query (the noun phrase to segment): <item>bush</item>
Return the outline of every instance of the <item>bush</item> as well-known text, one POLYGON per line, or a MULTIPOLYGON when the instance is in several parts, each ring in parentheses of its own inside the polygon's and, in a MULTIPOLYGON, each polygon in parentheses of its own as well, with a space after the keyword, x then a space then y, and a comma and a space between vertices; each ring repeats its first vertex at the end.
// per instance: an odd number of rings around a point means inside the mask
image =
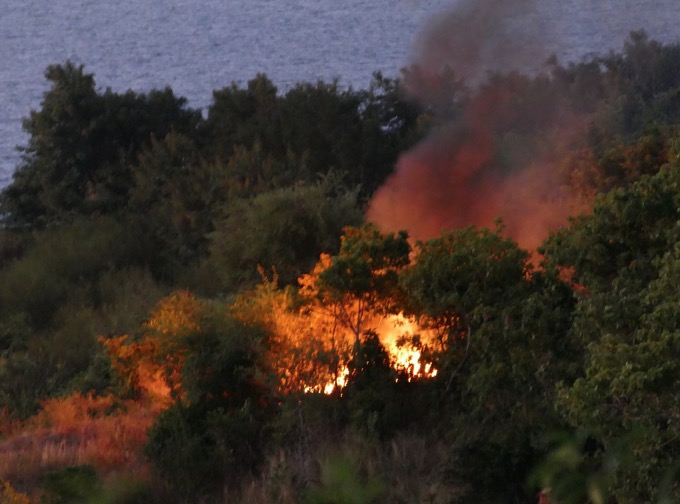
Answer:
POLYGON ((210 257, 204 265, 206 279, 219 292, 232 292, 255 285, 261 278, 258 272, 258 266, 269 272, 274 270, 282 285, 294 284, 299 276, 311 269, 322 252, 336 252, 340 245, 340 234, 344 226, 359 224, 363 219, 358 203, 356 190, 346 191, 336 177, 328 176, 319 184, 282 189, 266 193, 249 200, 238 200, 226 208, 226 219, 217 223, 215 233, 211 236, 210 257))
POLYGON ((222 310, 204 305, 199 324, 184 340, 184 359, 181 368, 181 384, 175 405, 162 414, 149 432, 147 454, 164 480, 173 490, 190 493, 215 490, 227 481, 252 471, 261 460, 268 433, 267 427, 273 412, 272 400, 259 378, 265 372, 259 360, 259 350, 264 342, 262 333, 256 328, 250 328, 225 317, 222 310))
POLYGON ((76 221, 69 225, 47 230, 36 235, 33 246, 20 258, 10 263, 0 273, 0 316, 25 312, 34 328, 43 328, 49 325, 56 311, 68 301, 74 299, 85 304, 89 302, 89 286, 101 273, 114 267, 134 264, 140 258, 137 241, 124 226, 112 219, 99 218, 76 221))

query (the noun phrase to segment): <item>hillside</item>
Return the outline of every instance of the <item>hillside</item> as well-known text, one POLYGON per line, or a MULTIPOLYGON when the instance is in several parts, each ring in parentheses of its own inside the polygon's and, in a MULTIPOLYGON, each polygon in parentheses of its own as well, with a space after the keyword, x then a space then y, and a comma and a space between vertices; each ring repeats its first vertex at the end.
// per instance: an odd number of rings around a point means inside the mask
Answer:
POLYGON ((680 262, 680 46, 661 44, 633 32, 620 52, 563 67, 553 60, 539 75, 493 74, 474 87, 446 67, 437 78, 436 100, 417 99, 406 91, 428 77, 412 66, 396 81, 376 75, 370 90, 341 90, 336 83, 301 83, 282 94, 265 75, 215 91, 205 117, 170 89, 120 93, 98 89, 93 75, 70 62, 50 66, 45 74, 52 87, 23 123, 30 137, 11 183, 0 197, 0 503, 101 503, 389 503, 662 503, 680 501, 680 449, 678 277, 680 262))

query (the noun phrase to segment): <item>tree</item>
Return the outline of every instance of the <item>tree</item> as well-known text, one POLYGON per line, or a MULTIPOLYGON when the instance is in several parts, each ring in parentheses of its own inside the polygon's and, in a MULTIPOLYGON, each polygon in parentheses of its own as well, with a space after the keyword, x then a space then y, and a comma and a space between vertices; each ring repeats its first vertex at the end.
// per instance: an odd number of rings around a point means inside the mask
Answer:
POLYGON ((392 172, 399 156, 423 137, 423 122, 422 110, 413 100, 409 100, 400 80, 387 78, 380 73, 376 73, 368 89, 360 92, 361 98, 359 109, 361 120, 361 160, 348 167, 361 185, 363 194, 372 195, 385 181, 392 172))
POLYGON ((417 107, 401 98, 398 82, 377 75, 370 89, 358 92, 341 88, 338 82, 298 83, 282 95, 277 94, 277 89, 265 75, 258 75, 242 89, 235 85, 214 92, 214 99, 203 127, 204 157, 230 164, 233 175, 242 176, 244 184, 257 190, 264 181, 272 189, 300 182, 311 182, 331 172, 344 174, 350 186, 361 186, 362 197, 371 195, 390 173, 401 150, 415 141, 417 107))
POLYGON ((318 82, 314 83, 300 83, 290 89, 282 100, 280 108, 281 134, 284 145, 299 157, 308 152, 308 168, 311 174, 323 174, 332 169, 348 175, 350 184, 357 185, 363 182, 353 173, 361 163, 361 118, 359 114, 360 96, 351 90, 341 90, 337 82, 329 83, 318 82))
POLYGON ((137 311, 143 297, 139 290, 119 293, 120 298, 111 292, 102 293, 103 286, 111 284, 112 273, 139 264, 140 255, 136 238, 121 223, 106 217, 97 219, 80 219, 54 229, 43 230, 34 234, 34 241, 23 256, 10 263, 0 271, 0 342, 3 347, 0 359, 0 404, 11 406, 15 413, 21 415, 33 414, 41 399, 76 389, 86 381, 86 376, 97 355, 96 336, 110 330, 114 318, 119 321, 136 313, 131 309, 123 315, 114 316, 103 306, 106 301, 116 303, 121 298, 137 300, 137 311))
POLYGON ((272 142, 280 142, 272 132, 279 128, 277 113, 279 102, 276 87, 265 74, 259 74, 247 83, 246 89, 241 89, 234 83, 230 86, 213 92, 213 101, 208 110, 208 115, 201 129, 205 152, 204 157, 210 159, 215 158, 224 163, 229 160, 237 148, 251 149, 259 142, 268 154, 272 152, 272 142))
POLYGON ((189 137, 178 133, 170 133, 161 139, 152 139, 150 145, 139 153, 137 162, 131 165, 132 180, 129 189, 129 200, 123 215, 131 229, 137 231, 149 248, 148 262, 158 276, 168 279, 177 278, 182 270, 208 255, 208 235, 213 231, 221 207, 227 199, 227 189, 224 179, 224 170, 201 159, 195 144, 189 137))
POLYGON ((383 234, 373 225, 368 224, 358 228, 345 227, 338 254, 331 257, 323 257, 311 275, 301 278, 303 294, 317 299, 336 314, 340 323, 353 334, 357 344, 366 329, 364 323, 371 315, 394 312, 397 307, 395 301, 398 297, 398 271, 409 263, 410 248, 406 231, 390 234, 383 234))
POLYGON ((289 402, 297 408, 304 394, 327 392, 344 377, 341 373, 341 368, 349 359, 352 349, 339 335, 333 320, 329 320, 323 312, 313 310, 304 304, 296 290, 291 286, 280 288, 275 281, 264 281, 253 289, 240 292, 230 307, 231 316, 246 325, 262 327, 267 333, 267 348, 262 356, 271 372, 271 388, 279 391, 279 397, 293 399, 289 402))
POLYGON ((243 324, 226 315, 224 306, 201 303, 198 325, 187 333, 179 346, 182 355, 181 378, 182 399, 160 415, 150 430, 146 451, 153 465, 165 479, 171 489, 186 498, 221 490, 222 485, 254 470, 260 462, 268 435, 267 425, 276 413, 276 406, 263 378, 269 372, 261 358, 263 349, 266 345, 266 336, 260 328, 243 324))
MULTIPOLYGON (((453 352, 462 345, 467 346, 473 333, 489 321, 493 309, 504 306, 517 297, 524 287, 524 280, 528 272, 528 253, 520 249, 511 240, 501 238, 499 233, 471 227, 463 230, 443 233, 441 237, 417 244, 415 250, 416 262, 400 274, 400 284, 406 293, 411 312, 423 315, 431 320, 431 324, 444 330, 442 345, 453 352)), ((446 366, 455 368, 458 364, 450 363, 446 366)))
POLYGON ((326 83, 301 83, 289 90, 281 100, 279 118, 281 128, 280 135, 287 150, 306 160, 306 167, 312 177, 333 170, 346 175, 349 185, 360 185, 362 197, 370 197, 392 171, 399 154, 415 142, 418 109, 402 97, 398 83, 384 78, 377 74, 369 90, 357 91, 341 88, 338 82, 326 83))
POLYGON ((625 42, 622 53, 603 58, 602 63, 607 70, 606 80, 609 85, 616 90, 616 94, 611 101, 611 105, 607 108, 609 133, 629 139, 635 137, 641 129, 652 124, 676 124, 678 120, 677 110, 678 96, 678 84, 680 76, 680 45, 676 44, 663 45, 650 39, 644 31, 633 31, 625 42))
POLYGON ((171 131, 183 132, 193 138, 201 113, 185 108, 185 99, 175 97, 170 89, 141 94, 129 91, 121 95, 108 90, 103 93, 97 92, 93 75, 85 73, 84 68, 68 61, 62 65, 50 65, 44 74, 52 86, 44 95, 40 110, 32 112, 24 122, 24 128, 29 135, 28 145, 24 149, 23 161, 14 174, 12 183, 2 192, 2 211, 8 213, 9 222, 19 226, 40 226, 66 220, 73 216, 115 212, 127 204, 127 194, 132 182, 130 166, 140 150, 151 142, 152 137, 162 138, 171 131))
MULTIPOLYGON (((158 417, 149 431, 146 452, 154 469, 159 473, 171 490, 185 499, 198 493, 203 496, 220 489, 223 484, 251 471, 259 464, 269 432, 268 425, 277 413, 276 390, 272 387, 270 362, 266 357, 270 338, 259 323, 247 323, 232 316, 230 307, 224 303, 202 300, 187 291, 177 291, 158 302, 137 335, 109 338, 103 342, 111 358, 113 371, 137 393, 160 376, 168 387, 171 403, 158 417)), ((157 392, 163 389, 156 385, 157 392)))
POLYGON ((413 263, 400 273, 399 283, 404 292, 408 311, 418 317, 421 324, 437 330, 439 338, 430 348, 438 373, 436 378, 437 394, 433 401, 447 420, 439 425, 453 440, 455 454, 454 473, 462 485, 473 485, 468 502, 479 501, 482 488, 484 502, 524 502, 532 490, 522 483, 542 449, 542 435, 561 424, 553 409, 557 382, 570 379, 570 364, 579 357, 568 337, 573 302, 572 291, 558 276, 554 270, 534 271, 528 262, 529 254, 497 231, 469 228, 443 233, 440 237, 416 244, 413 263))
MULTIPOLYGON (((598 200, 592 215, 573 220, 571 225, 545 242, 545 249, 551 259, 572 272, 572 280, 580 285, 581 295, 575 313, 571 336, 587 349, 584 367, 578 379, 561 386, 557 403, 572 427, 590 426, 601 449, 590 455, 596 461, 606 457, 620 439, 634 428, 640 428, 642 435, 631 445, 636 463, 618 470, 610 492, 622 502, 654 502, 660 484, 680 454, 674 419, 679 415, 673 398, 679 377, 677 362, 678 342, 673 281, 677 272, 677 253, 680 192, 679 166, 675 155, 671 155, 672 162, 661 168, 657 174, 644 177, 627 188, 612 191, 598 200)), ((673 498, 679 498, 677 485, 669 490, 673 498)))
POLYGON ((293 186, 264 193, 250 199, 238 199, 225 206, 225 217, 215 222, 215 232, 210 235, 210 256, 201 268, 212 278, 211 284, 220 292, 233 292, 245 287, 252 287, 261 279, 258 267, 268 274, 273 271, 281 285, 294 284, 299 276, 311 269, 321 253, 335 253, 340 245, 338 238, 344 226, 360 224, 363 218, 358 203, 358 189, 349 190, 335 177, 330 175, 315 184, 293 186))
POLYGON ((657 260, 669 251, 673 229, 680 214, 677 204, 678 175, 674 163, 661 169, 657 175, 644 177, 629 188, 622 188, 611 191, 597 200, 592 214, 573 218, 570 226, 557 232, 543 244, 542 249, 553 263, 568 270, 574 283, 582 286, 587 294, 580 302, 578 310, 581 315, 577 320, 574 329, 586 345, 595 335, 610 332, 630 334, 637 326, 643 305, 641 301, 645 287, 658 276, 657 260), (589 320, 582 326, 578 320, 589 320))

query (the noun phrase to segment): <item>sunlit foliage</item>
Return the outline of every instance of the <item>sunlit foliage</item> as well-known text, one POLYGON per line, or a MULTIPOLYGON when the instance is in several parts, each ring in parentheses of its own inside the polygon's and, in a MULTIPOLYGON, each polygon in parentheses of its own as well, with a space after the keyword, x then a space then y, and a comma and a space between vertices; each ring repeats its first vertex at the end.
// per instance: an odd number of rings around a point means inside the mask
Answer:
POLYGON ((89 502, 327 502, 336 499, 383 502, 533 503, 549 483, 560 502, 606 500, 614 504, 677 501, 679 348, 676 283, 680 270, 680 174, 677 106, 680 93, 680 54, 676 45, 664 46, 634 32, 622 51, 565 67, 552 62, 541 76, 493 74, 481 89, 466 86, 444 71, 442 109, 424 110, 402 97, 400 83, 377 75, 370 89, 357 92, 334 83, 299 84, 282 93, 266 76, 216 91, 205 119, 169 90, 122 94, 96 89, 93 76, 71 62, 46 69, 50 88, 25 123, 29 138, 20 167, 0 198, 0 500, 24 504, 30 493, 63 503, 66 495, 89 502), (594 205, 547 239, 536 253, 525 251, 500 227, 451 229, 428 241, 410 242, 407 232, 386 232, 364 222, 365 202, 392 172, 397 155, 425 132, 482 103, 490 91, 511 108, 493 122, 493 162, 503 169, 540 158, 561 173, 570 190, 594 205), (548 117, 567 120, 568 138, 543 128, 548 117), (532 103, 541 104, 532 115, 521 114, 532 103), (555 445, 554 431, 569 433, 555 445))

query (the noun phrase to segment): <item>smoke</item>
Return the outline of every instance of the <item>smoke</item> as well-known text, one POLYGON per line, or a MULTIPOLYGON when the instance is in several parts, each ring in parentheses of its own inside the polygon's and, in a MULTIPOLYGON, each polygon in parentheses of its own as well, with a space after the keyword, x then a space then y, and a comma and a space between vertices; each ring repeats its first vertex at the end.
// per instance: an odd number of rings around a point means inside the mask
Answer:
MULTIPOLYGON (((545 47, 554 47, 553 43, 546 43, 556 34, 548 29, 538 0, 458 0, 451 9, 434 18, 415 42, 413 59, 423 72, 436 74, 445 67, 450 67, 469 83, 478 83, 490 72, 507 72, 513 70, 537 70, 551 53, 545 47)), ((417 89, 421 99, 428 89, 417 89)))
POLYGON ((530 75, 542 68, 550 55, 544 49, 555 45, 533 0, 463 0, 431 23, 418 41, 413 62, 405 77, 406 90, 437 117, 446 116, 426 138, 399 159, 395 172, 376 193, 369 207, 368 218, 385 230, 406 229, 415 239, 426 239, 439 235, 443 229, 457 229, 472 225, 493 227, 496 219, 501 217, 509 234, 526 249, 534 249, 550 231, 564 224, 578 206, 556 169, 561 152, 576 140, 580 125, 579 118, 568 110, 546 81, 510 73, 516 71, 530 75))

